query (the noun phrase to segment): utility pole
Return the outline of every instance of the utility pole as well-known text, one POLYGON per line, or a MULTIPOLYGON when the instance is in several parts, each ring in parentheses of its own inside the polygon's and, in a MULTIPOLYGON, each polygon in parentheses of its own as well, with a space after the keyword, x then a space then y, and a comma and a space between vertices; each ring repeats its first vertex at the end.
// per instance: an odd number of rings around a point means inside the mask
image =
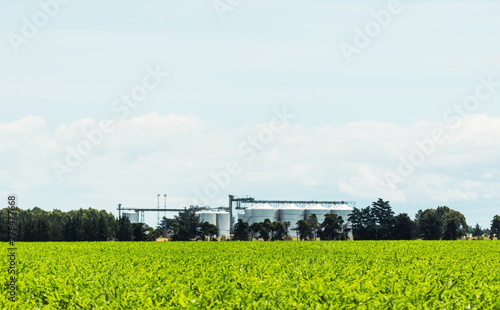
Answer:
POLYGON ((158 194, 157 195, 157 201, 158 199, 157 207, 158 211, 157 218, 157 222, 159 226, 160 223, 160 196, 162 195, 158 194))

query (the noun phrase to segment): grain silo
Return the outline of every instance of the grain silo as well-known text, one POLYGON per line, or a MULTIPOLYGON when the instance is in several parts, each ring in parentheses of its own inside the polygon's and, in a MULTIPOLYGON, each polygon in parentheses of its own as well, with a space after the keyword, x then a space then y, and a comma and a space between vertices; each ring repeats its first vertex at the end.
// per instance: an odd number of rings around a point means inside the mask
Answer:
POLYGON ((207 222, 210 224, 215 225, 217 225, 217 216, 216 212, 210 211, 202 211, 197 213, 199 215, 200 219, 200 223, 207 222))
POLYGON ((291 230, 297 228, 297 222, 301 220, 304 220, 305 218, 304 208, 301 208, 293 204, 283 204, 285 205, 281 205, 278 209, 278 217, 280 222, 282 223, 286 222, 290 222, 290 226, 288 228, 288 233, 293 236, 295 232, 291 230))
POLYGON ((127 217, 130 221, 132 223, 138 223, 139 221, 138 217, 138 213, 134 211, 125 211, 122 213, 124 217, 127 217))
POLYGON ((268 204, 258 204, 246 210, 251 210, 251 215, 248 222, 250 226, 254 223, 258 223, 263 222, 267 219, 268 219, 272 222, 276 221, 277 217, 277 209, 268 204))
POLYGON ((220 239, 223 235, 227 238, 231 237, 230 236, 230 214, 227 212, 217 212, 216 215, 218 231, 218 236, 220 239))
POLYGON ((350 215, 354 209, 344 204, 342 205, 335 205, 331 208, 331 213, 334 214, 341 216, 345 224, 347 222, 350 215))
POLYGON ((313 205, 309 205, 305 207, 305 219, 309 218, 311 215, 315 214, 319 223, 322 224, 325 219, 325 215, 331 213, 331 209, 325 207, 319 204, 315 204, 313 205))
POLYGON ((244 210, 244 213, 239 214, 239 219, 242 219, 243 222, 249 223, 252 217, 252 209, 250 208, 248 208, 244 210))

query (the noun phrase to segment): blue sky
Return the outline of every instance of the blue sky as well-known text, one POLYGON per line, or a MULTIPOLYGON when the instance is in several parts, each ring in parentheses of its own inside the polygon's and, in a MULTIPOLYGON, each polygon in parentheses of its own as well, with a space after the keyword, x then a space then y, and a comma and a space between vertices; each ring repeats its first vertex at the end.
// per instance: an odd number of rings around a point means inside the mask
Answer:
POLYGON ((67 209, 93 207, 115 212, 116 205, 156 206, 156 193, 168 193, 170 206, 190 205, 197 190, 202 192, 214 179, 210 176, 224 174, 229 163, 236 162, 241 169, 205 201, 213 205, 226 204, 227 194, 250 195, 264 199, 303 199, 356 200, 360 208, 381 197, 392 202, 393 210, 414 215, 418 209, 447 205, 464 213, 471 225, 488 226, 492 216, 500 212, 500 177, 497 164, 500 147, 495 131, 500 128, 499 85, 475 106, 461 114, 456 111, 485 79, 500 80, 500 42, 494 39, 500 23, 495 14, 500 7, 496 1, 355 1, 242 1, 223 14, 223 21, 213 5, 224 1, 69 1, 64 5, 53 0, 60 8, 34 36, 16 47, 11 43, 13 34, 21 36, 24 24, 43 13, 38 1, 3 1, 0 5, 0 99, 2 103, 0 117, 0 193, 17 192, 24 208, 67 209), (61 180, 54 171, 54 162, 66 165, 67 148, 86 142, 85 132, 91 131, 107 120, 114 120, 117 129, 110 133, 61 180), (130 94, 154 68, 169 73, 125 118, 118 118, 111 106, 124 95, 130 94), (410 175, 392 180, 403 160, 419 150, 415 142, 427 141, 439 127, 448 134, 410 175), (399 8, 359 52, 348 61, 340 48, 343 43, 355 46, 357 29, 363 31, 393 4, 399 8), (240 148, 241 144, 268 131, 278 108, 294 116, 284 129, 259 145, 257 157, 249 159, 250 143, 240 148), (450 114, 458 116, 461 124, 448 122, 450 114))

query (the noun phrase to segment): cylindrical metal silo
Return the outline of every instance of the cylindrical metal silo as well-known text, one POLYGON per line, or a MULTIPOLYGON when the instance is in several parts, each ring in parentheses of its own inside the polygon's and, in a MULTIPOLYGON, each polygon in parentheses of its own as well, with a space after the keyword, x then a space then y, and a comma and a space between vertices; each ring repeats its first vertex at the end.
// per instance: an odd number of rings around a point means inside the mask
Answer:
POLYGON ((251 226, 254 223, 264 222, 266 218, 273 222, 277 220, 277 209, 267 204, 259 204, 261 205, 256 205, 250 208, 251 210, 251 216, 248 222, 251 226))
POLYGON ((213 225, 217 225, 217 215, 215 212, 211 211, 202 211, 197 214, 200 216, 200 223, 207 222, 213 225))
POLYGON ((138 217, 138 213, 134 211, 126 211, 121 214, 129 219, 131 223, 138 223, 139 221, 138 217))
POLYGON ((231 237, 230 236, 230 214, 227 212, 217 212, 216 216, 217 222, 218 232, 218 236, 220 239, 223 235, 227 238, 231 237))
POLYGON ((315 214, 320 225, 325 219, 325 215, 331 213, 331 210, 319 204, 314 204, 316 205, 308 205, 305 209, 305 217, 306 219, 310 217, 311 215, 315 214))
POLYGON ((330 208, 331 212, 331 214, 336 214, 342 217, 344 223, 347 223, 348 219, 350 215, 354 209, 344 204, 345 205, 335 205, 330 208))
POLYGON ((293 204, 285 204, 287 205, 283 205, 278 208, 279 220, 282 224, 283 223, 287 221, 290 222, 290 226, 288 228, 288 232, 292 237, 296 235, 296 231, 292 230, 293 229, 297 228, 297 222, 300 220, 304 220, 305 218, 305 214, 304 209, 297 206, 293 204))
POLYGON ((243 222, 245 222, 249 223, 250 219, 251 221, 252 213, 252 209, 250 208, 246 208, 248 209, 245 209, 243 214, 242 215, 241 220, 242 218, 243 222))

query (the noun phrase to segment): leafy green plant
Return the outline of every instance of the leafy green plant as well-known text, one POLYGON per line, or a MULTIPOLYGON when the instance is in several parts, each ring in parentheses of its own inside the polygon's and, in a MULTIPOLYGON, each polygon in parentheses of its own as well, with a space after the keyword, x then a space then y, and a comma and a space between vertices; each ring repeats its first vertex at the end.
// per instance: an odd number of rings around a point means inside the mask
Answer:
MULTIPOLYGON (((270 243, 262 242, 203 242, 181 243, 162 242, 142 243, 127 242, 79 243, 18 243, 18 283, 17 302, 9 302, 6 288, 0 295, 1 309, 500 309, 500 274, 499 270, 500 242, 486 240, 481 241, 411 241, 299 242, 270 243)), ((8 244, 1 244, 1 248, 6 254, 8 244)), ((2 263, 7 267, 7 257, 3 256, 2 263)), ((4 268, 4 280, 9 276, 4 268)))

